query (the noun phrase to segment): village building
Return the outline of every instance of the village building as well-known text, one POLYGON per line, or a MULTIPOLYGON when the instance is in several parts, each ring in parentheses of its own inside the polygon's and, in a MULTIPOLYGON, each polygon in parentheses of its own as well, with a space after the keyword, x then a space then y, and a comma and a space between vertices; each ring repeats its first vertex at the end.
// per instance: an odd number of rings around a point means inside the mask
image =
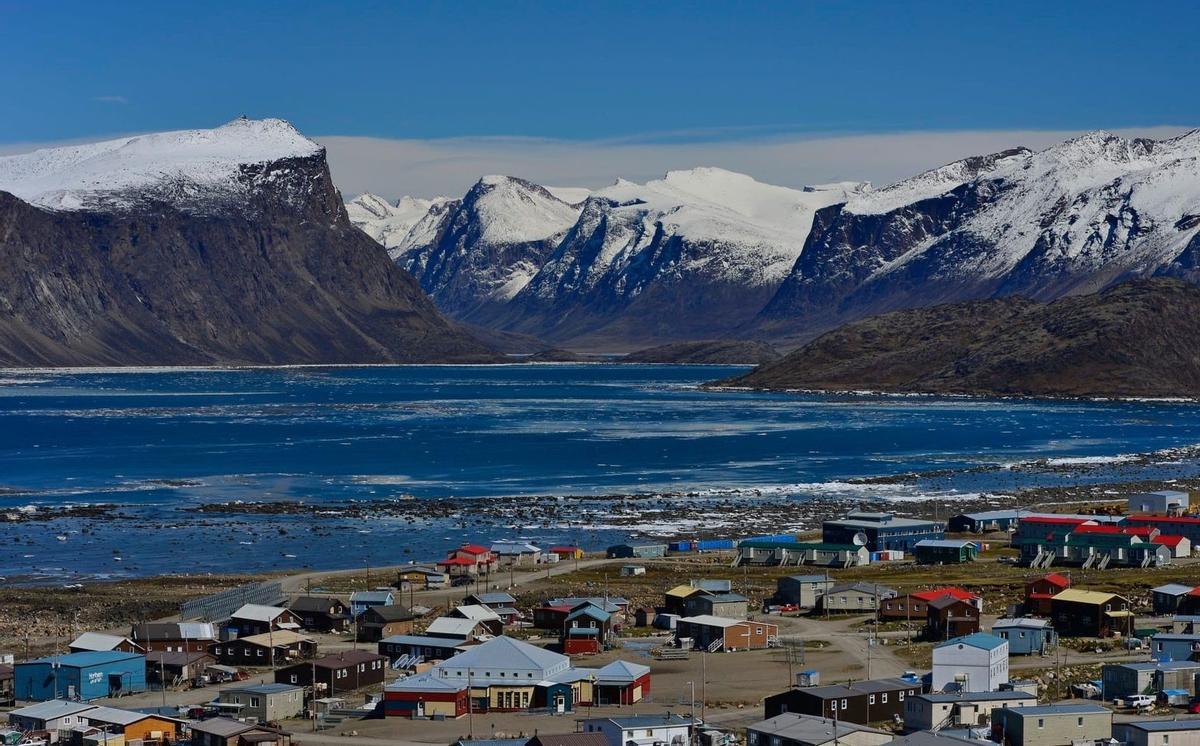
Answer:
POLYGON ((630 564, 626 564, 621 566, 619 573, 621 577, 633 577, 644 576, 646 573, 646 568, 644 565, 630 564))
POLYGON ((687 615, 687 600, 693 596, 708 595, 708 591, 690 584, 680 584, 664 592, 663 612, 683 616, 687 615))
POLYGON ((311 658, 316 652, 317 646, 315 640, 290 630, 279 631, 258 634, 215 643, 210 648, 210 652, 222 664, 236 666, 263 667, 283 664, 294 660, 311 658))
POLYGON ((490 550, 497 560, 498 566, 505 567, 534 566, 541 561, 542 551, 538 546, 525 542, 496 542, 491 545, 490 550))
POLYGON ((863 544, 872 552, 895 549, 910 552, 921 540, 941 540, 945 538, 945 526, 943 522, 920 519, 902 518, 887 512, 876 512, 856 511, 848 514, 843 518, 824 521, 822 525, 822 539, 825 543, 846 545, 863 544))
POLYGON ((1037 578, 1026 583, 1025 604, 1025 613, 1036 616, 1050 617, 1052 613, 1051 599, 1060 592, 1070 588, 1071 584, 1069 577, 1056 573, 1050 573, 1037 578))
POLYGON ((48 731, 50 743, 60 742, 63 733, 69 734, 74 728, 85 723, 81 715, 95 708, 95 706, 80 702, 57 699, 53 699, 10 711, 7 715, 7 721, 11 727, 21 732, 48 731))
POLYGON ((980 610, 973 602, 950 595, 944 595, 929 601, 925 631, 926 637, 935 640, 946 640, 953 637, 960 637, 980 631, 980 610))
POLYGON ((199 652, 151 651, 145 655, 146 669, 146 678, 149 683, 177 687, 201 677, 209 666, 217 662, 213 655, 199 652))
POLYGON ((1200 719, 1172 720, 1152 719, 1115 722, 1112 726, 1112 738, 1126 746, 1163 746, 1167 743, 1171 746, 1200 746, 1200 719))
POLYGON ((997 690, 1009 681, 1008 642, 1000 637, 985 633, 977 633, 953 639, 935 645, 932 656, 931 692, 979 692, 997 690))
POLYGON ((876 610, 882 602, 896 597, 897 592, 893 589, 874 583, 858 581, 834 584, 822 597, 820 607, 824 611, 835 613, 859 613, 876 610))
POLYGON ((308 631, 331 633, 345 632, 350 627, 350 608, 337 597, 301 596, 289 604, 288 609, 298 618, 301 628, 308 631))
POLYGON ((1128 599, 1114 593, 1081 590, 1072 588, 1058 593, 1051 600, 1051 617, 1055 628, 1060 636, 1106 637, 1116 634, 1128 636, 1133 633, 1135 620, 1128 599))
POLYGON ((1106 699, 1123 698, 1138 694, 1157 694, 1166 690, 1185 690, 1190 697, 1196 695, 1196 677, 1200 672, 1200 662, 1188 661, 1151 661, 1147 662, 1113 663, 1102 666, 1101 678, 1103 694, 1106 699))
POLYGON ((684 640, 691 640, 691 647, 717 652, 760 649, 775 646, 778 634, 778 625, 765 622, 734 619, 705 615, 680 618, 676 624, 676 637, 683 647, 684 640))
POLYGON ((648 714, 606 718, 595 718, 583 720, 583 733, 600 733, 604 735, 608 746, 688 746, 691 729, 694 724, 693 720, 668 712, 663 714, 648 714))
POLYGON ((913 621, 927 623, 929 618, 929 604, 936 599, 947 597, 966 601, 974 606, 978 610, 982 610, 982 598, 959 587, 939 587, 932 589, 914 592, 905 595, 889 597, 880 601, 878 613, 881 620, 894 621, 913 621))
POLYGON ((364 687, 383 683, 388 665, 388 657, 367 651, 350 650, 327 655, 277 670, 274 677, 276 683, 300 686, 314 686, 314 676, 316 689, 325 696, 354 691, 364 687))
POLYGON ((466 576, 470 577, 487 576, 498 569, 498 560, 487 547, 470 544, 464 544, 458 548, 450 551, 445 559, 438 561, 437 565, 448 573, 452 582, 456 578, 466 576))
POLYGON ((349 599, 350 613, 351 617, 357 618, 370 608, 392 606, 395 602, 395 592, 390 589, 379 589, 370 591, 357 591, 351 594, 349 599))
MULTIPOLYGON (((608 746, 608 741, 602 733, 565 733, 567 734, 534 735, 534 737, 513 746, 608 746)), ((487 746, 506 746, 503 744, 493 744, 487 746)))
POLYGON ((791 689, 768 697, 764 700, 764 714, 767 719, 776 717, 783 713, 795 713, 861 724, 891 720, 903 716, 906 698, 920 694, 922 688, 919 681, 900 678, 889 678, 859 681, 841 685, 814 686, 791 689))
POLYGON ((1200 634, 1194 633, 1157 633, 1151 639, 1151 655, 1154 660, 1161 661, 1191 661, 1200 659, 1200 634))
POLYGON ((455 638, 441 638, 418 635, 398 635, 385 638, 378 643, 378 652, 387 657, 392 664, 399 663, 401 668, 412 668, 421 663, 445 660, 474 645, 475 641, 467 641, 455 638))
POLYGON ((587 674, 593 690, 592 701, 596 706, 632 705, 642 701, 650 695, 650 668, 644 665, 621 660, 616 660, 596 670, 577 669, 587 674))
POLYGON ((1154 614, 1163 615, 1174 614, 1179 611, 1182 599, 1188 596, 1193 590, 1194 586, 1175 583, 1168 583, 1151 589, 1152 606, 1154 614))
POLYGON ((574 608, 568 605, 551 605, 546 604, 532 608, 532 626, 537 629, 557 632, 563 629, 567 617, 574 608))
POLYGON ((913 547, 913 554, 917 564, 933 565, 940 564, 958 564, 974 561, 978 553, 978 546, 973 542, 963 540, 933 539, 926 539, 917 542, 913 547))
MULTIPOLYGON (((84 712, 79 716, 85 726, 104 733, 102 741, 112 740, 126 743, 139 741, 145 746, 172 744, 177 741, 183 730, 183 723, 180 719, 109 707, 95 707, 84 712)), ((80 727, 75 727, 75 732, 80 733, 80 727)))
POLYGON ((247 723, 222 717, 193 722, 190 727, 192 737, 191 746, 291 746, 291 733, 265 725, 247 723))
POLYGON ((74 699, 85 701, 146 691, 145 660, 143 655, 116 651, 88 651, 40 658, 14 664, 14 690, 16 699, 24 701, 41 701, 57 699, 74 699))
POLYGON ((1189 634, 1196 633, 1200 633, 1200 615, 1175 614, 1172 619, 1172 627, 1171 632, 1189 634))
POLYGON ((667 550, 667 544, 644 544, 640 545, 624 544, 609 546, 605 553, 609 559, 618 558, 624 559, 637 558, 660 558, 665 557, 667 550))
POLYGON ((993 623, 991 633, 1009 642, 1009 655, 1044 655, 1051 649, 1057 646, 1057 635, 1049 620, 1026 617, 1022 618, 1002 618, 993 623))
POLYGON ((223 689, 217 698, 221 708, 236 719, 245 720, 252 718, 255 723, 277 722, 289 718, 299 717, 305 709, 304 688, 289 684, 269 683, 228 688, 223 689))
POLYGON ((730 592, 715 594, 707 592, 702 592, 691 596, 685 600, 685 616, 696 616, 707 615, 738 619, 745 619, 748 614, 748 599, 744 596, 730 592))
POLYGON ((1070 746, 1081 743, 1107 741, 1112 735, 1112 711, 1099 705, 1084 703, 1069 703, 1065 704, 999 708, 992 711, 992 738, 1005 746, 1070 746))
POLYGON ((179 622, 177 623, 147 623, 133 625, 129 638, 148 651, 207 652, 209 644, 219 640, 215 624, 207 622, 179 622))
POLYGON ((1186 513, 1189 506, 1189 494, 1183 491, 1173 490, 1162 490, 1153 492, 1143 493, 1130 496, 1127 501, 1127 509, 1129 513, 1172 514, 1186 513))
POLYGON ((1003 691, 941 693, 919 694, 906 698, 904 709, 904 725, 907 730, 927 730, 936 731, 945 728, 960 728, 981 726, 990 723, 992 709, 1019 706, 1032 706, 1038 704, 1038 697, 1028 692, 1014 689, 1003 691))
POLYGON ((782 577, 777 580, 777 587, 772 601, 779 604, 790 604, 802 609, 811 609, 817 607, 822 597, 835 583, 832 579, 824 575, 795 575, 782 577))
POLYGON ((463 601, 463 605, 472 606, 481 606, 489 608, 496 611, 502 608, 512 607, 516 605, 516 600, 511 594, 504 592, 482 592, 467 595, 463 601))
POLYGON ((1185 616, 1195 616, 1200 614, 1200 587, 1193 589, 1187 594, 1181 598, 1178 608, 1178 613, 1185 616))
POLYGON ((552 547, 548 550, 550 554, 556 555, 561 560, 576 559, 582 559, 584 554, 583 550, 577 546, 569 545, 559 545, 552 547))
POLYGON ((431 621, 422 635, 433 638, 439 638, 459 644, 474 641, 483 641, 496 637, 483 622, 474 620, 448 617, 440 617, 431 621))
POLYGON ((1130 527, 1145 526, 1151 526, 1157 528, 1162 534, 1182 536, 1186 537, 1194 548, 1200 541, 1200 516, 1186 515, 1173 516, 1162 514, 1140 514, 1125 517, 1123 524, 1130 527))
POLYGON ((397 605, 368 607, 356 620, 356 639, 361 642, 378 642, 386 637, 409 634, 413 632, 416 617, 409 608, 397 605))
POLYGON ((420 590, 434 590, 446 587, 450 581, 449 575, 443 570, 433 567, 421 565, 413 565, 400 570, 397 574, 397 582, 399 586, 420 590))
MULTIPOLYGON (((486 606, 474 605, 462 605, 449 610, 443 618, 464 620, 472 622, 478 627, 482 628, 487 634, 498 635, 503 634, 504 621, 500 614, 486 606)), ((437 633, 427 631, 428 635, 437 633)))
POLYGON ((15 703, 15 690, 12 664, 0 663, 0 707, 12 707, 15 703))
POLYGON ((1160 534, 1151 540, 1153 543, 1160 544, 1167 547, 1170 551, 1173 558, 1182 558, 1191 557, 1193 553, 1193 545, 1190 539, 1184 536, 1174 535, 1160 534))
POLYGON ((894 734, 851 722, 789 712, 746 726, 746 746, 824 746, 829 743, 838 746, 880 746, 894 739, 894 734))
POLYGON ((241 637, 263 634, 268 632, 285 630, 290 631, 300 630, 299 618, 286 608, 253 604, 245 604, 232 613, 225 627, 241 637))
POLYGON ((735 565, 771 566, 808 565, 843 568, 870 564, 871 553, 865 546, 852 543, 803 542, 791 537, 765 537, 742 540, 738 545, 735 565))
POLYGON ((567 655, 590 654, 599 653, 608 642, 613 631, 613 622, 611 614, 590 603, 585 603, 579 605, 567 615, 560 633, 560 645, 563 653, 567 655))
POLYGON ((142 654, 146 652, 143 647, 127 637, 94 632, 84 632, 74 639, 68 646, 69 652, 97 652, 114 651, 137 654, 142 654))

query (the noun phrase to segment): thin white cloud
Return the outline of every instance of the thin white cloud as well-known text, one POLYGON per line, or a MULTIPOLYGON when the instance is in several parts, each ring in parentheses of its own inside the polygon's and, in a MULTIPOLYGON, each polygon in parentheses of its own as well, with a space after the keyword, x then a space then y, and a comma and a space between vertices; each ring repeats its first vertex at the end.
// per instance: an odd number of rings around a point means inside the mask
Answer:
MULTIPOLYGON (((1085 130, 994 130, 842 135, 779 135, 768 137, 679 142, 649 142, 633 138, 597 141, 576 141, 515 137, 489 137, 417 140, 338 136, 315 137, 327 148, 334 181, 347 197, 370 191, 393 200, 406 194, 417 196, 460 196, 483 174, 504 174, 526 178, 540 184, 597 188, 612 183, 617 177, 640 181, 657 178, 668 170, 711 165, 742 172, 769 183, 795 187, 833 181, 870 181, 880 186, 966 156, 989 153, 1020 145, 1039 149, 1081 134, 1085 130)), ((1188 129, 1174 125, 1112 130, 1126 136, 1161 138, 1178 135, 1188 129)))
POLYGON ((112 95, 103 95, 101 96, 96 96, 91 100, 98 102, 106 103, 127 104, 128 100, 126 96, 112 95))

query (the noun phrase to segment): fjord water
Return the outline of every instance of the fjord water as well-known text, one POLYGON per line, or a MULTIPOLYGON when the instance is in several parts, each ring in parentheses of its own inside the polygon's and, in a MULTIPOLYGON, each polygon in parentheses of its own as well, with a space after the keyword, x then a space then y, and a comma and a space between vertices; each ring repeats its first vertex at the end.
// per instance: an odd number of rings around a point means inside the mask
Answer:
MULTIPOLYGON (((249 572, 306 566, 326 568, 392 564, 435 557, 459 541, 525 537, 541 542, 581 541, 593 549, 629 536, 628 527, 514 523, 503 511, 409 522, 389 517, 347 518, 333 513, 253 516, 190 512, 199 505, 231 501, 301 500, 308 504, 399 498, 428 499, 657 493, 684 500, 711 495, 772 502, 844 496, 848 508, 858 496, 909 501, 929 495, 956 496, 1029 485, 1193 476, 1200 471, 1194 460, 1154 459, 1132 465, 1118 456, 1200 444, 1200 407, 1193 403, 1002 400, 927 397, 833 396, 705 390, 698 385, 745 368, 704 366, 550 365, 4 372, 0 393, 0 512, 11 513, 30 507, 109 503, 122 506, 118 521, 72 518, 4 524, 0 574, 16 582, 57 582, 70 579, 186 572, 249 572), (910 484, 863 487, 846 479, 937 469, 937 473, 910 484), (973 469, 1040 459, 1047 468, 973 469)), ((669 519, 648 530, 665 535, 669 519)))

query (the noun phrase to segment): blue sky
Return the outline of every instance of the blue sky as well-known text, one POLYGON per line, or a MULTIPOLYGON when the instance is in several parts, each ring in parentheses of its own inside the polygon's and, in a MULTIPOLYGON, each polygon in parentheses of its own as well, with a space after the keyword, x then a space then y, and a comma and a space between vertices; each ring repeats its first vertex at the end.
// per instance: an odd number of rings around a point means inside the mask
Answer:
POLYGON ((0 65, 5 104, 0 104, 0 144, 36 143, 156 130, 213 126, 240 114, 286 117, 308 134, 422 141, 500 136, 611 144, 749 141, 800 135, 989 130, 1067 131, 1200 124, 1200 99, 1191 92, 1200 76, 1195 30, 1200 22, 1200 5, 1188 3, 1022 2, 559 3, 543 2, 376 3, 232 2, 56 2, 0 0, 5 65, 0 65))

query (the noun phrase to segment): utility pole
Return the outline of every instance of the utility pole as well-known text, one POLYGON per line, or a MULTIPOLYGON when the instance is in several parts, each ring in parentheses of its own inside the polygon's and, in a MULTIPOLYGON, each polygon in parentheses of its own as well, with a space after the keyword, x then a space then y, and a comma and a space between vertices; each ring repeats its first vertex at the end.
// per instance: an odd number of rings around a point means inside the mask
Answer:
POLYGON ((706 722, 706 656, 707 650, 702 649, 701 662, 702 666, 701 687, 701 723, 706 722))
POLYGON ((695 686, 694 681, 689 681, 691 695, 690 697, 691 705, 689 713, 690 722, 689 731, 689 745, 694 746, 695 742, 696 719, 695 718, 695 686))
POLYGON ((468 691, 468 705, 469 727, 469 739, 473 739, 474 728, 473 727, 473 696, 472 671, 469 667, 467 671, 468 691))

